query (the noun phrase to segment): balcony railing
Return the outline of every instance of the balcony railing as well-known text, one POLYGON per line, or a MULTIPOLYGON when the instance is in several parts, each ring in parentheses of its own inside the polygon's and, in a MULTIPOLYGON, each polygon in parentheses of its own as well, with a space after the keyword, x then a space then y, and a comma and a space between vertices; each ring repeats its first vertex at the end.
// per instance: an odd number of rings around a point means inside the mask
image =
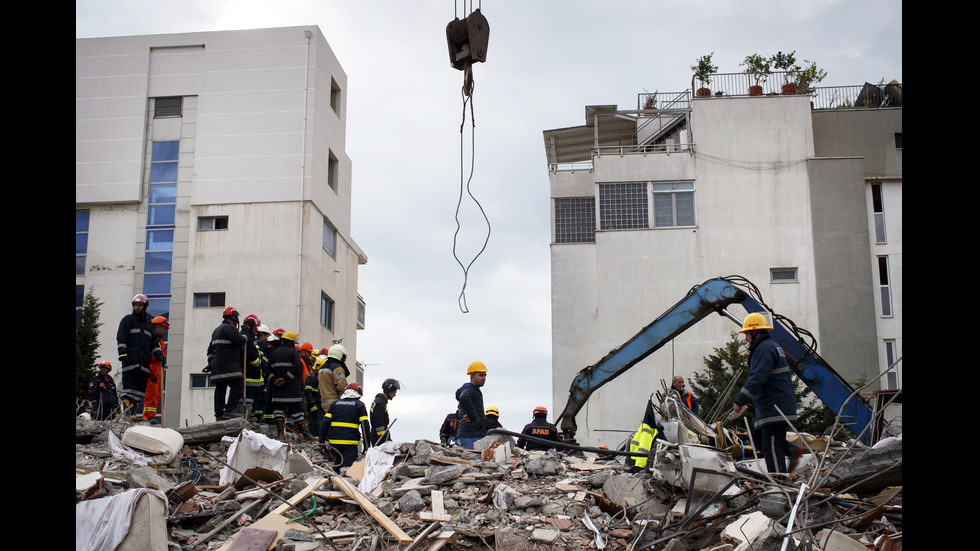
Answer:
MULTIPOLYGON (((711 75, 707 86, 692 77, 692 90, 696 90, 695 97, 699 88, 708 88, 710 96, 723 96, 736 97, 782 95, 786 94, 811 96, 814 109, 878 108, 902 106, 902 85, 896 82, 876 85, 867 83, 863 85, 827 87, 812 87, 808 90, 802 90, 788 72, 772 72, 763 80, 750 73, 728 73, 711 75), (785 84, 796 84, 795 90, 784 89, 785 84)), ((649 94, 639 94, 639 100, 644 101, 649 94)))
POLYGON ((685 109, 690 109, 690 91, 686 90, 681 92, 646 92, 638 94, 637 109, 640 111, 650 109, 647 105, 652 105, 652 108, 660 110, 685 109))

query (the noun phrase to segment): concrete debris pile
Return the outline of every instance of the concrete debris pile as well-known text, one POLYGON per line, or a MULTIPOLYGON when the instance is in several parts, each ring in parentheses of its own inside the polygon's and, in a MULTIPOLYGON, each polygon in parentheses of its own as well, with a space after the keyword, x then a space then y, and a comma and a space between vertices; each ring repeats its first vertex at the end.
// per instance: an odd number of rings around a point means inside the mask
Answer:
POLYGON ((476 451, 447 447, 425 440, 408 443, 391 442, 371 450, 350 468, 336 471, 317 445, 295 440, 283 444, 261 433, 265 429, 233 420, 162 433, 163 449, 145 449, 156 434, 145 426, 80 420, 76 424, 76 549, 290 550, 511 551, 554 550, 709 550, 716 551, 798 549, 887 551, 901 549, 901 437, 887 439, 872 447, 834 442, 805 456, 796 472, 782 480, 766 475, 758 460, 733 461, 728 452, 703 445, 659 443, 645 469, 627 468, 619 451, 600 455, 565 446, 542 453, 516 449, 512 434, 502 430, 478 442, 476 451), (184 439, 171 457, 173 433, 184 439), (136 428, 140 440, 126 436, 136 428), (135 439, 143 449, 127 448, 135 439))

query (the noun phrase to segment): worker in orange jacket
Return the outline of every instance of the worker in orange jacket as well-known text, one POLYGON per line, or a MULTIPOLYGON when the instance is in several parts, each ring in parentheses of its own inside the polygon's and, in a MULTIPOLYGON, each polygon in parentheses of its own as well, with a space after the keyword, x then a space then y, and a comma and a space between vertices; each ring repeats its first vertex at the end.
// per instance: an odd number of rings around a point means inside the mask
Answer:
POLYGON ((155 336, 153 355, 149 367, 150 373, 146 388, 143 411, 143 419, 153 424, 158 424, 157 414, 161 396, 166 364, 166 344, 165 337, 169 327, 169 320, 162 315, 151 319, 155 336), (161 354, 156 354, 158 349, 161 354))

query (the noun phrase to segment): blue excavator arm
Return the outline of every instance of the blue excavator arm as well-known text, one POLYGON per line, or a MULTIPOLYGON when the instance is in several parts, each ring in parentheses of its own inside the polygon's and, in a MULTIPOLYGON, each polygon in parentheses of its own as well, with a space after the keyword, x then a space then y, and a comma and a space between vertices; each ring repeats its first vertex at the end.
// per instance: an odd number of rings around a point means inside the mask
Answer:
POLYGON ((733 304, 740 304, 747 313, 767 311, 773 322, 772 338, 783 348, 790 366, 801 380, 833 411, 841 414, 841 421, 848 426, 867 443, 870 431, 865 430, 871 421, 871 409, 861 397, 854 394, 854 389, 818 355, 808 332, 795 326, 791 321, 776 314, 763 303, 755 286, 740 276, 714 278, 692 288, 684 298, 626 342, 595 363, 579 372, 571 384, 567 404, 557 420, 566 440, 573 441, 577 426, 574 418, 594 392, 712 313, 725 316, 741 327, 742 320, 726 309, 733 304))

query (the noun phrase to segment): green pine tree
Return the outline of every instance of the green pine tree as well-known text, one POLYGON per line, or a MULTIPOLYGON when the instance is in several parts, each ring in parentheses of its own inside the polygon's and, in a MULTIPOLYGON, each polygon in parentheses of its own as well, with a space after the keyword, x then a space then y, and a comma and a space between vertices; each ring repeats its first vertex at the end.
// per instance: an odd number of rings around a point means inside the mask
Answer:
POLYGON ((99 320, 102 302, 98 300, 90 290, 84 297, 82 307, 76 317, 76 400, 87 400, 87 388, 89 380, 95 375, 99 334, 102 324, 99 320))

